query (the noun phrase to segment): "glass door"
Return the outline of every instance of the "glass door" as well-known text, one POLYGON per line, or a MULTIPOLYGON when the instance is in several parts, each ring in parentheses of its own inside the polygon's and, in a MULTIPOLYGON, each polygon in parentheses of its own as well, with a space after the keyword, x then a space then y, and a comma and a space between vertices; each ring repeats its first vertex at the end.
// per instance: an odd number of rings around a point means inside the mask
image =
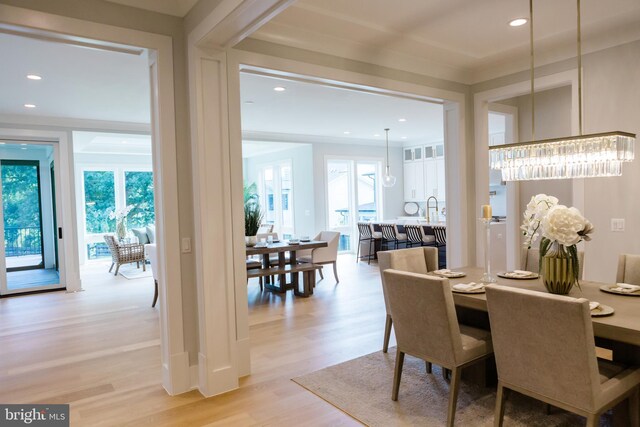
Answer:
POLYGON ((260 171, 260 177, 259 198, 264 216, 263 223, 274 224, 274 231, 282 238, 289 238, 295 233, 294 224, 293 185, 291 161, 278 162, 280 163, 263 166, 260 171))
POLYGON ((2 218, 0 230, 4 243, 1 247, 0 278, 0 294, 11 294, 59 288, 63 287, 59 270, 58 233, 57 226, 58 222, 56 205, 54 160, 57 152, 52 144, 5 143, 0 150, 0 182, 1 214, 2 218))
POLYGON ((357 223, 362 221, 366 222, 379 220, 381 216, 381 198, 380 179, 381 162, 376 160, 338 159, 327 159, 326 163, 327 177, 327 188, 328 230, 341 232, 339 246, 339 252, 354 252, 357 247, 358 232, 357 223))

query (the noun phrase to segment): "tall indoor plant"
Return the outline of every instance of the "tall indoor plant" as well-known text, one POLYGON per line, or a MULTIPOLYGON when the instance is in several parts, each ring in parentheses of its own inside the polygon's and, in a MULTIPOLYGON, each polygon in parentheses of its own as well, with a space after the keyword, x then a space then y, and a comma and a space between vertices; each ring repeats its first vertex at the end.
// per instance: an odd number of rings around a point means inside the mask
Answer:
POLYGON ((580 270, 577 244, 582 241, 589 241, 593 227, 591 223, 583 217, 578 209, 558 204, 557 198, 543 194, 538 194, 531 199, 524 214, 524 220, 521 227, 525 237, 525 244, 530 248, 532 243, 541 234, 539 253, 540 257, 539 266, 545 287, 550 293, 561 294, 568 294, 574 285, 579 286, 579 274, 580 270))
POLYGON ((256 236, 263 218, 263 214, 258 201, 258 196, 256 192, 257 188, 255 183, 248 186, 245 183, 244 190, 244 205, 245 227, 245 242, 247 246, 255 246, 257 242, 256 236))

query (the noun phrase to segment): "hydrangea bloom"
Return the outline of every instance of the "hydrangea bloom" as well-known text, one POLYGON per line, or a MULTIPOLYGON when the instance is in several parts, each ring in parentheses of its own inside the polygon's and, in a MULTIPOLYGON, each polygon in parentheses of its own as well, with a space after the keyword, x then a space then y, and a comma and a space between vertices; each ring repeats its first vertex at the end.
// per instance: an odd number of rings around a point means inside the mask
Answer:
POLYGON ((555 241, 564 246, 569 246, 574 245, 581 241, 583 237, 581 234, 590 224, 581 214, 579 210, 573 207, 569 208, 563 205, 556 205, 549 209, 547 213, 542 219, 541 223, 543 236, 552 241, 555 241))

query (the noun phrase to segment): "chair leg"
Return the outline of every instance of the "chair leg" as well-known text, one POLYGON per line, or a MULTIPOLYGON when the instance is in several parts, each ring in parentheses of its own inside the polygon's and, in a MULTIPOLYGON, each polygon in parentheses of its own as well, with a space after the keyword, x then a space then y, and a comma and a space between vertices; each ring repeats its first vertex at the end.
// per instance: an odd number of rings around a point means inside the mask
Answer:
POLYGON ((450 391, 448 408, 447 423, 447 427, 453 427, 454 423, 455 413, 457 404, 457 400, 460 383, 460 376, 462 370, 460 367, 456 367, 451 370, 452 371, 450 386, 450 391))
POLYGON ((143 272, 146 272, 146 262, 144 261, 143 260, 142 265, 143 272))
POLYGON ((448 369, 444 367, 442 367, 442 375, 444 380, 446 381, 450 381, 450 377, 451 371, 448 369))
POLYGON ((633 427, 640 427, 640 389, 636 388, 635 392, 629 396, 629 413, 630 425, 633 427))
POLYGON ((372 238, 369 242, 369 251, 368 260, 368 264, 369 266, 371 261, 372 255, 372 245, 374 242, 372 238))
POLYGON ((259 283, 261 292, 262 291, 264 290, 263 285, 263 277, 259 277, 259 283))
POLYGON ((339 280, 337 272, 337 261, 334 261, 333 264, 333 271, 336 282, 337 283, 339 283, 339 280))
POLYGON ((399 387, 401 379, 404 359, 404 352, 398 351, 396 355, 396 360, 394 376, 393 384, 392 397, 393 402, 398 400, 399 387))
POLYGON ((119 267, 120 269, 120 264, 117 264, 116 267, 115 271, 114 276, 117 276, 118 275, 119 267))
POLYGON ((599 425, 600 419, 600 415, 598 414, 590 414, 587 416, 587 420, 586 427, 598 427, 599 425))
POLYGON ((322 281, 324 279, 322 270, 324 269, 322 268, 321 267, 318 271, 320 275, 322 281))
POLYGON ((154 280, 154 285, 155 289, 154 296, 153 300, 152 307, 155 307, 158 297, 158 284, 157 280, 154 280))
POLYGON ((360 259, 359 255, 360 251, 360 248, 362 240, 360 239, 359 238, 357 251, 356 258, 356 263, 358 263, 360 259))
POLYGON ((137 267, 135 268, 139 269, 140 267, 140 263, 138 260, 136 263, 137 267))
POLYGON ((383 353, 387 353, 390 337, 392 325, 392 319, 391 315, 387 314, 386 319, 384 336, 383 349, 383 353))
POLYGON ((431 374, 432 374, 432 363, 427 361, 426 364, 426 373, 431 374))
POLYGON ((115 263, 112 262, 111 266, 109 270, 109 273, 111 273, 115 264, 115 263))
POLYGON ((503 385, 499 381, 498 386, 496 400, 496 405, 494 417, 494 427, 502 427, 503 423, 504 413, 505 405, 504 407, 505 399, 505 390, 503 385))

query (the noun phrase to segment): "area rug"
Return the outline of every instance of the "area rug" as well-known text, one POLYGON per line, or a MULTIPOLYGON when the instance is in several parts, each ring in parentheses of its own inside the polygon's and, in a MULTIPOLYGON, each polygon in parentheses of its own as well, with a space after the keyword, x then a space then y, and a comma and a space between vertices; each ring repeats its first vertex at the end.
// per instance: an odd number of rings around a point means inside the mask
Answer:
MULTIPOLYGON (((298 384, 364 424, 372 427, 407 426, 445 426, 449 384, 443 378, 439 367, 433 366, 433 374, 426 374, 424 361, 409 356, 405 357, 404 366, 398 401, 392 402, 391 395, 395 358, 395 347, 387 353, 377 352, 292 379, 298 384)), ((546 406, 542 403, 511 391, 506 404, 504 426, 564 427, 584 425, 585 419, 553 407, 550 415, 546 415, 546 406)), ((495 389, 485 388, 462 381, 458 398, 455 426, 494 426, 495 389)), ((601 426, 611 425, 610 413, 601 418, 601 426)))
POLYGON ((146 271, 142 271, 142 266, 138 269, 133 265, 131 266, 124 266, 119 269, 119 274, 127 279, 131 280, 136 279, 147 278, 152 277, 152 273, 151 268, 148 264, 146 267, 146 271))

